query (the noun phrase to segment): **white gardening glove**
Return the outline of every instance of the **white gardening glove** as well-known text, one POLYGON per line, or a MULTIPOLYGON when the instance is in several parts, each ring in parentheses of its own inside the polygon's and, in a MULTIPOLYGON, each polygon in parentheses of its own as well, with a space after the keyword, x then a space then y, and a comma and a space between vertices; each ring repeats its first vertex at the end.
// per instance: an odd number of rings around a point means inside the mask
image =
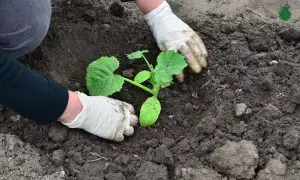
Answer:
MULTIPOLYGON (((175 50, 180 52, 185 58, 191 69, 196 73, 200 73, 207 65, 206 56, 207 58, 207 51, 205 45, 201 39, 194 30, 193 30, 185 23, 176 16, 172 11, 168 3, 165 0, 161 5, 154 10, 149 13, 145 15, 145 19, 150 26, 160 50, 164 51, 171 50, 175 50)), ((184 77, 182 73, 177 75, 178 81, 183 81, 184 77)))
POLYGON ((116 100, 111 98, 100 96, 88 96, 82 93, 78 92, 78 96, 83 106, 83 111, 70 123, 62 123, 70 128, 75 128, 82 129, 90 133, 106 139, 115 141, 120 142, 124 140, 124 135, 131 136, 134 132, 134 127, 138 122, 138 118, 134 114, 134 110, 133 106, 127 103, 116 100))

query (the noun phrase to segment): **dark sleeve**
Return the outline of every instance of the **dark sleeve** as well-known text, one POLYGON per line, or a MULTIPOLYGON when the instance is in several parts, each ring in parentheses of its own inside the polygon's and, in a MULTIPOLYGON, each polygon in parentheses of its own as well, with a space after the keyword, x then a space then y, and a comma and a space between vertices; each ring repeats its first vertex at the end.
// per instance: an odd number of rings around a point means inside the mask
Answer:
POLYGON ((14 111, 24 117, 32 120, 41 125, 49 124, 57 120, 61 116, 65 109, 67 105, 69 96, 68 95, 68 90, 54 81, 46 78, 34 72, 29 69, 18 60, 10 56, 5 52, 0 49, 0 104, 14 111))

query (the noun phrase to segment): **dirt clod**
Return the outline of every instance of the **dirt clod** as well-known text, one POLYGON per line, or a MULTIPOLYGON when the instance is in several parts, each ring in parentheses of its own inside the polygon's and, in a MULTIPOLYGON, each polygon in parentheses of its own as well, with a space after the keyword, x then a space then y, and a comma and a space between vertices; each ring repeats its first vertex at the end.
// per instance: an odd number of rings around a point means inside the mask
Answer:
POLYGON ((23 142, 15 135, 4 134, 0 134, 0 179, 10 180, 23 179, 26 177, 26 179, 33 179, 56 180, 64 180, 65 173, 62 169, 62 167, 58 167, 57 169, 53 169, 53 171, 46 174, 41 173, 43 169, 39 163, 41 159, 39 153, 32 147, 30 145, 23 142))
POLYGON ((291 41, 297 41, 300 37, 300 30, 293 28, 286 28, 282 30, 279 33, 279 34, 284 40, 291 41))
POLYGON ((51 160, 56 166, 60 165, 64 162, 66 154, 63 150, 55 150, 52 155, 51 160))
POLYGON ((214 171, 210 169, 204 168, 197 168, 199 169, 191 168, 180 168, 182 169, 178 169, 179 172, 177 172, 177 178, 181 180, 224 180, 224 176, 223 178, 221 175, 214 171))
POLYGON ((119 17, 123 17, 125 9, 124 8, 120 3, 116 2, 115 2, 112 4, 111 5, 109 9, 112 15, 119 17))
POLYGON ((53 141, 58 142, 65 142, 63 141, 67 140, 68 136, 68 128, 64 126, 57 123, 53 125, 52 125, 49 130, 48 134, 49 138, 51 138, 53 141))
POLYGON ((131 157, 130 156, 125 154, 122 154, 115 159, 115 163, 121 165, 127 165, 129 162, 131 157))
POLYGON ((84 162, 83 157, 82 159, 82 154, 80 152, 76 152, 75 154, 74 152, 73 159, 78 165, 82 165, 84 162))
POLYGON ((215 146, 215 141, 210 140, 206 140, 208 141, 200 142, 200 146, 196 148, 195 153, 198 157, 200 157, 204 156, 208 153, 210 153, 214 150, 216 145, 215 146))
POLYGON ((122 73, 123 76, 129 78, 133 78, 134 76, 134 69, 125 69, 127 70, 123 70, 122 73))
POLYGON ((295 109, 297 105, 295 103, 289 102, 285 104, 282 108, 282 109, 284 113, 288 113, 291 114, 295 112, 295 109))
POLYGON ((159 164, 170 165, 170 166, 174 165, 174 162, 173 155, 167 148, 167 146, 163 145, 159 146, 156 150, 155 148, 154 155, 152 161, 159 164))
POLYGON ((284 180, 287 179, 283 176, 286 174, 286 165, 281 162, 279 158, 274 158, 269 161, 264 169, 260 171, 259 172, 257 177, 256 180, 284 180))
POLYGON ((175 140, 171 138, 164 138, 161 140, 161 144, 163 144, 167 147, 169 147, 175 144, 175 140))
POLYGON ((0 112, 0 123, 3 123, 5 121, 4 117, 0 112))
POLYGON ((238 143, 230 141, 229 141, 223 146, 215 150, 211 155, 210 159, 217 172, 220 172, 225 173, 239 179, 245 178, 248 179, 252 178, 255 174, 254 170, 257 166, 258 160, 258 153, 256 148, 253 144, 252 142, 243 140, 239 142, 238 143))
POLYGON ((118 173, 109 173, 106 175, 105 176, 105 180, 126 180, 125 176, 120 172, 118 173))
POLYGON ((269 75, 262 77, 261 80, 260 86, 262 90, 266 91, 270 91, 272 90, 274 85, 273 83, 273 79, 272 74, 269 74, 269 75))
POLYGON ((146 161, 141 166, 136 175, 136 180, 168 180, 168 173, 167 168, 163 165, 158 165, 152 162, 146 161))
POLYGON ((83 15, 84 20, 88 22, 92 22, 95 21, 95 20, 97 16, 96 12, 93 10, 88 10, 84 12, 83 15))
POLYGON ((196 128, 198 133, 201 134, 212 134, 216 128, 216 119, 212 117, 208 116, 207 116, 203 118, 202 118, 200 122, 197 126, 196 128))
POLYGON ((243 121, 240 121, 240 122, 234 125, 232 129, 232 133, 233 133, 239 136, 246 131, 247 131, 247 129, 248 125, 243 121))
POLYGON ((263 117, 270 120, 281 117, 283 115, 281 111, 278 108, 271 104, 269 104, 263 108, 258 114, 260 117, 263 117))
POLYGON ((292 92, 291 101, 297 104, 300 104, 300 86, 297 86, 292 88, 292 92))
POLYGON ((286 148, 290 149, 294 149, 295 148, 299 145, 300 139, 300 134, 298 130, 292 129, 290 130, 284 135, 283 140, 283 144, 286 148))

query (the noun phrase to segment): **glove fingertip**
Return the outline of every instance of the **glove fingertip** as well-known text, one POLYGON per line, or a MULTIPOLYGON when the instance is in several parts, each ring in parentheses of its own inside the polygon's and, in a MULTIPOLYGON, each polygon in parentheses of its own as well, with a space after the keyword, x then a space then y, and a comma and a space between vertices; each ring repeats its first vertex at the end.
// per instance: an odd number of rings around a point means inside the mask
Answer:
POLYGON ((135 115, 131 115, 130 122, 131 127, 132 126, 136 126, 138 123, 138 117, 135 115))
POLYGON ((207 66, 207 62, 206 58, 202 56, 201 58, 200 56, 200 63, 203 68, 206 68, 207 66))
POLYGON ((176 77, 179 82, 183 82, 184 80, 184 75, 182 71, 181 73, 176 75, 176 77))
POLYGON ((125 102, 123 102, 125 106, 131 114, 135 114, 135 111, 133 106, 132 105, 125 102))
POLYGON ((126 127, 124 131, 124 135, 128 136, 132 136, 134 133, 134 128, 131 126, 127 127, 126 127))
POLYGON ((119 134, 115 137, 114 141, 118 142, 122 142, 124 139, 124 135, 123 134, 119 134))

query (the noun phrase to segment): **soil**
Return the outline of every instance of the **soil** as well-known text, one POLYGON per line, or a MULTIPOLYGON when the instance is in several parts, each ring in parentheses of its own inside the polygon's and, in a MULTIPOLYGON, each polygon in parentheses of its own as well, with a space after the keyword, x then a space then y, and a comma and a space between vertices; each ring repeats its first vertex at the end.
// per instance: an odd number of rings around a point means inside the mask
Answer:
MULTIPOLYGON (((192 18, 182 17, 203 39, 209 52, 209 65, 201 75, 192 74, 187 68, 185 83, 175 85, 162 91, 159 96, 163 109, 159 119, 154 126, 145 128, 137 127, 134 136, 127 138, 120 144, 98 138, 80 130, 69 129, 57 123, 46 126, 39 126, 24 118, 17 118, 13 112, 6 110, 0 115, 0 159, 7 163, 11 157, 21 157, 23 164, 18 162, 0 172, 0 179, 7 179, 7 175, 19 169, 18 174, 13 174, 9 179, 19 179, 30 171, 23 168, 24 162, 35 164, 40 171, 34 171, 32 179, 56 179, 63 174, 66 180, 125 180, 194 180, 201 179, 208 180, 236 178, 241 179, 280 179, 297 180, 300 174, 300 128, 299 124, 300 112, 300 30, 294 26, 239 14, 234 17, 228 17, 220 14, 208 13, 206 18, 192 18), (9 150, 7 143, 11 137, 7 133, 19 138, 14 144, 22 144, 9 150), (16 155, 6 153, 12 151, 16 152, 25 147, 24 143, 30 147, 16 155)), ((159 51, 149 28, 141 19, 135 6, 129 2, 116 5, 112 8, 104 2, 93 0, 54 0, 53 5, 53 15, 52 22, 48 35, 36 51, 25 57, 24 62, 32 69, 56 80, 70 89, 88 93, 85 84, 86 68, 90 62, 102 56, 116 56, 121 62, 120 73, 125 70, 134 74, 147 67, 141 62, 132 62, 127 60, 125 55, 136 50, 148 49, 150 53, 146 56, 154 63, 159 51)), ((148 95, 129 84, 124 89, 113 97, 133 104, 137 110, 148 95)), ((0 167, 6 166, 0 163, 0 167)))

